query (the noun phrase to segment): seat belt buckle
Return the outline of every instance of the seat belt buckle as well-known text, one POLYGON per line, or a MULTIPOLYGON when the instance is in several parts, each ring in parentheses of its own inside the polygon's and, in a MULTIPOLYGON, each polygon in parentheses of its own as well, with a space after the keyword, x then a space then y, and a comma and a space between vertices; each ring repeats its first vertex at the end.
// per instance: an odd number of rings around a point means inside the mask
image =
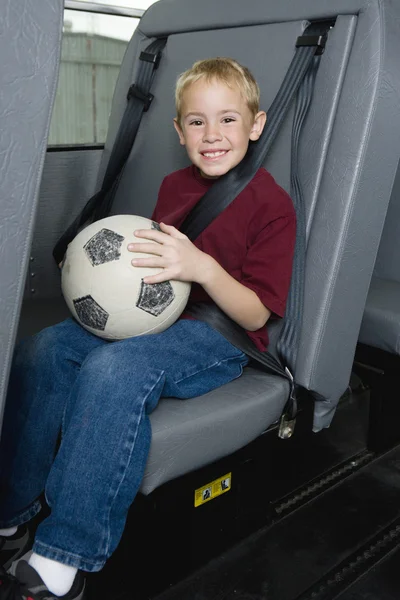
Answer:
POLYGON ((139 57, 140 60, 148 62, 153 64, 155 71, 158 67, 161 59, 162 54, 161 51, 158 51, 154 54, 143 51, 142 51, 139 57))
POLYGON ((278 433, 278 437, 281 439, 287 439, 291 438, 294 432, 296 422, 296 418, 291 419, 287 413, 283 413, 280 419, 278 433))
POLYGON ((147 112, 149 108, 154 97, 151 93, 146 94, 139 88, 133 83, 129 88, 127 97, 128 102, 133 96, 143 102, 143 112, 147 112))
POLYGON ((297 407, 296 388, 293 375, 286 365, 285 371, 290 383, 290 389, 289 398, 284 411, 280 419, 278 433, 278 437, 282 439, 289 439, 293 435, 295 427, 296 421, 297 407))
POLYGON ((317 48, 315 54, 317 56, 322 55, 325 49, 327 38, 327 33, 322 35, 303 35, 298 37, 296 43, 296 47, 309 47, 313 46, 317 48))

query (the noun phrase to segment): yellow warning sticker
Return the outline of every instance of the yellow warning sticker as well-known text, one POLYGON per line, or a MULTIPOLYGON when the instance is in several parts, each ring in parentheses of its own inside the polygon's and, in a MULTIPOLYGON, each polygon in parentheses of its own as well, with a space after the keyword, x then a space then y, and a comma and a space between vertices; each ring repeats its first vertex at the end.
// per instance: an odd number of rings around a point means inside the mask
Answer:
POLYGON ((196 490, 195 489, 194 502, 194 506, 197 507, 227 492, 231 489, 231 480, 233 474, 229 473, 215 480, 196 490))

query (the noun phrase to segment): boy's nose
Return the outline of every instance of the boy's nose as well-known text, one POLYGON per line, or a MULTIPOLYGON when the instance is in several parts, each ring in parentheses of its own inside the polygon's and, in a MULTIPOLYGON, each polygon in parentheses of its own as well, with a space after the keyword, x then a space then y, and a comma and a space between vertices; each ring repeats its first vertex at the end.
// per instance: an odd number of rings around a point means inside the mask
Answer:
POLYGON ((204 132, 203 141, 211 143, 222 139, 222 137, 221 133, 219 129, 216 125, 209 125, 205 130, 204 132))

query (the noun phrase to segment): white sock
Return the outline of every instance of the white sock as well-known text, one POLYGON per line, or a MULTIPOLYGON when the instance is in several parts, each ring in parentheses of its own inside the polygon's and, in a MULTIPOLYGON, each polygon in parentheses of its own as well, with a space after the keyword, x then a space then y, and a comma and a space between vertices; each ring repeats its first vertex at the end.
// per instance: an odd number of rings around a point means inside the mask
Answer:
POLYGON ((68 593, 70 590, 74 581, 77 570, 76 568, 72 567, 34 553, 33 552, 28 562, 38 573, 49 590, 49 591, 58 596, 62 596, 68 593))
POLYGON ((9 528, 1 529, 0 530, 0 536, 9 537, 13 535, 17 532, 18 527, 17 526, 9 528))

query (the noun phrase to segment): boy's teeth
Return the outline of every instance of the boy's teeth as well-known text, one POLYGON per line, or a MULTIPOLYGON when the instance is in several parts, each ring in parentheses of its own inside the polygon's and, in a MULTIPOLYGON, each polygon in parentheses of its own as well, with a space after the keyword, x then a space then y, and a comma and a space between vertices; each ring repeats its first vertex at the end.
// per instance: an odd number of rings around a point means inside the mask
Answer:
POLYGON ((217 152, 206 152, 202 154, 207 157, 215 157, 220 156, 226 153, 224 152, 226 151, 219 151, 217 152))

